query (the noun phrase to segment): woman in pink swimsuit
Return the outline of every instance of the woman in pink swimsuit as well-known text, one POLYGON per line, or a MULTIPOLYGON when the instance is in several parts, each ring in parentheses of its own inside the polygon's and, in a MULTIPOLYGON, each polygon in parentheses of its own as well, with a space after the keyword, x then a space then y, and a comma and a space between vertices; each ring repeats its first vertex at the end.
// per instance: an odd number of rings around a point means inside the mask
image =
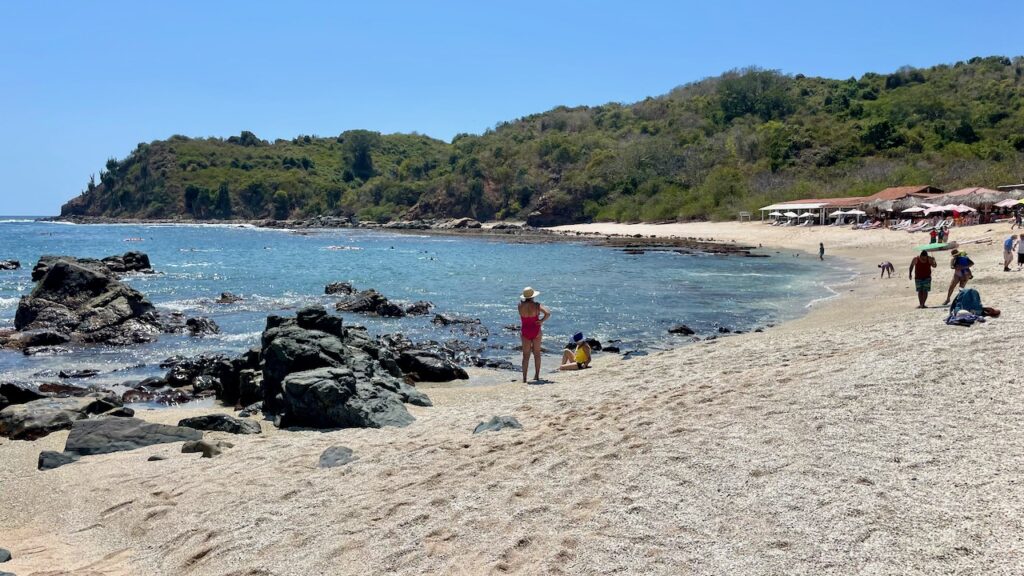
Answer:
POLYGON ((523 359, 522 364, 523 383, 527 381, 529 362, 531 351, 535 361, 535 380, 540 380, 541 358, 542 324, 550 318, 551 312, 533 299, 540 294, 529 286, 523 290, 518 309, 522 324, 521 331, 523 359))

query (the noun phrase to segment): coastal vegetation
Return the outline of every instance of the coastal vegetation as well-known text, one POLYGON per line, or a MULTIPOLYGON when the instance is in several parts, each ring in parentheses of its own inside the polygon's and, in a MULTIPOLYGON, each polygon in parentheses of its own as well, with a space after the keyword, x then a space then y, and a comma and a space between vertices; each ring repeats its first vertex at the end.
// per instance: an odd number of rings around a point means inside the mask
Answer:
POLYGON ((111 159, 80 195, 63 206, 62 215, 125 218, 255 219, 339 215, 384 222, 394 219, 467 216, 479 219, 522 219, 541 225, 591 221, 650 221, 731 218, 739 211, 789 199, 870 194, 890 185, 929 184, 946 189, 1020 182, 1024 177, 1024 58, 989 57, 920 69, 907 67, 887 74, 870 73, 843 80, 809 77, 753 68, 736 70, 633 103, 559 108, 496 125, 481 135, 459 134, 450 143, 417 134, 383 134, 359 129, 328 137, 307 135, 269 142, 248 131, 226 139, 179 136, 140 145, 124 159, 111 159))

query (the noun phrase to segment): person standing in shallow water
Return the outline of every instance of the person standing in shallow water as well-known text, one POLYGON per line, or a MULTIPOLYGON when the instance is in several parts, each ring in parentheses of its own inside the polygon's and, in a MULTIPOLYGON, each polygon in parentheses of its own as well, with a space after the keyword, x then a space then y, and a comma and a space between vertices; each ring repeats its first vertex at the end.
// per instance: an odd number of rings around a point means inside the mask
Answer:
POLYGON ((522 293, 518 309, 521 320, 522 360, 522 371, 523 383, 527 381, 530 356, 533 355, 535 366, 535 380, 540 380, 541 360, 542 324, 551 317, 550 311, 534 299, 541 293, 527 286, 522 293))
POLYGON ((825 252, 825 249, 823 243, 819 243, 819 259, 822 260, 825 252))

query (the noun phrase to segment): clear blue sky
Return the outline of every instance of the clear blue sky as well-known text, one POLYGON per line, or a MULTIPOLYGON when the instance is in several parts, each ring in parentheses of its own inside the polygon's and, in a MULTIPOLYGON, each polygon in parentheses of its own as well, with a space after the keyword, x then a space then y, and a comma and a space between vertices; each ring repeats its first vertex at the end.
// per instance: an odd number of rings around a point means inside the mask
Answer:
POLYGON ((266 139, 306 134, 333 135, 356 127, 388 132, 419 132, 448 140, 459 132, 478 133, 497 123, 557 106, 635 101, 733 68, 754 65, 795 73, 844 78, 870 71, 889 72, 902 65, 927 66, 982 55, 1019 55, 1024 51, 1017 25, 1024 19, 1024 1, 940 1, 781 2, 704 0, 700 2, 587 1, 443 2, 412 1, 332 2, 195 1, 151 2, 4 0, 0 7, 0 214, 57 214, 60 204, 81 192, 90 174, 98 173, 108 157, 125 157, 138 143, 180 134, 191 136, 229 136, 247 129, 266 139))

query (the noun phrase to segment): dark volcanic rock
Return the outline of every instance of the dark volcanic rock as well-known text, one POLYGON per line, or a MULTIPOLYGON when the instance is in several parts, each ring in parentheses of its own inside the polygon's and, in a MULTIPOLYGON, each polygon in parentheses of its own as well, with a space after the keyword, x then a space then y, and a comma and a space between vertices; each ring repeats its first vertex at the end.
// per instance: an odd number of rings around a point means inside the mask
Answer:
POLYGON ((405 315, 404 309, 390 301, 376 290, 370 289, 355 294, 336 304, 336 310, 341 311, 374 314, 384 317, 401 317, 405 315))
POLYGON ((668 329, 668 332, 672 334, 691 335, 695 334, 695 331, 686 325, 684 324, 680 324, 668 329))
POLYGON ((186 328, 192 336, 214 335, 220 332, 219 326, 213 320, 203 317, 198 317, 194 318, 189 318, 186 322, 186 328))
POLYGON ((339 294, 348 296, 354 294, 355 290, 352 284, 348 282, 336 282, 327 285, 325 288, 325 294, 330 295, 335 295, 339 294))
POLYGON ((193 441, 188 441, 183 444, 181 451, 183 453, 201 453, 203 458, 212 458, 223 453, 223 450, 234 447, 232 443, 224 441, 198 440, 193 441))
POLYGON ((6 549, 0 547, 0 563, 11 561, 12 557, 11 552, 6 549))
POLYGON ((196 417, 183 419, 178 422, 178 426, 193 428, 199 430, 224 432, 234 434, 258 434, 262 431, 259 423, 251 420, 244 420, 223 414, 213 414, 196 417))
POLYGON ((405 309, 405 313, 410 316, 426 315, 430 313, 431 309, 433 308, 433 304, 427 301, 418 301, 408 305, 405 309))
POLYGON ((380 428, 386 426, 406 426, 414 420, 405 407, 396 391, 356 376, 348 367, 322 368, 290 374, 283 381, 283 397, 287 410, 287 424, 320 428, 347 427, 361 427, 380 428))
POLYGON ((720 326, 719 328, 718 326, 718 332, 721 334, 727 334, 732 332, 733 331, 729 328, 724 326, 720 326))
POLYGON ((135 413, 134 409, 127 407, 123 407, 123 406, 103 413, 102 416, 121 417, 134 417, 135 413))
POLYGON ((61 370, 58 375, 59 378, 66 379, 81 379, 94 377, 100 373, 98 370, 92 369, 83 369, 79 370, 61 370))
POLYGON ((35 400, 46 398, 48 396, 41 392, 37 387, 27 384, 20 384, 16 383, 2 382, 0 385, 0 394, 7 398, 9 404, 23 404, 35 400))
POLYGON ((232 304, 243 301, 243 298, 234 294, 230 292, 222 292, 219 297, 215 301, 215 303, 220 304, 232 304))
POLYGON ((16 260, 0 260, 0 271, 5 271, 18 270, 21 266, 20 261, 16 260))
POLYGON ((401 353, 397 361, 400 368, 407 374, 417 381, 438 382, 445 382, 460 379, 468 379, 468 375, 465 370, 450 360, 436 353, 425 350, 416 350, 401 353))
POLYGON ((73 341, 122 345, 152 341, 153 335, 160 331, 161 326, 154 307, 142 294, 118 280, 107 270, 84 266, 76 261, 59 259, 50 263, 31 294, 22 298, 15 316, 15 327, 18 331, 35 330, 48 330, 69 335, 73 341))
POLYGON ((37 468, 39 470, 48 470, 57 468, 64 465, 72 463, 79 460, 81 456, 79 454, 63 452, 49 451, 43 451, 39 453, 37 468))
POLYGON ((0 411, 0 435, 16 440, 35 440, 58 430, 70 428, 75 421, 86 418, 97 399, 91 398, 45 398, 21 404, 10 405, 0 411))
POLYGON ((496 416, 487 422, 482 422, 475 427, 473 433, 477 434, 490 431, 495 432, 507 429, 522 429, 522 426, 516 418, 511 416, 496 416))
POLYGON ((66 256, 43 255, 34 267, 32 273, 32 280, 37 282, 47 274, 55 262, 63 260, 75 263, 102 273, 123 274, 131 272, 146 273, 153 273, 148 255, 140 252, 128 252, 122 255, 105 257, 101 260, 89 258, 78 258, 66 256))
POLYGON ((65 344, 71 340, 67 333, 54 330, 44 329, 39 330, 27 330, 12 334, 7 340, 6 347, 17 349, 24 349, 65 344))
POLYGON ((480 320, 475 318, 449 314, 435 314, 432 323, 436 325, 445 326, 460 324, 481 324, 480 320))
POLYGON ((77 421, 72 425, 70 434, 65 445, 65 451, 81 455, 101 454, 131 450, 150 445, 182 441, 198 440, 202 438, 202 432, 191 428, 149 423, 135 418, 99 418, 77 421))
POLYGON ((341 466, 352 462, 358 459, 350 448, 338 445, 327 448, 320 456, 318 464, 318 468, 331 468, 341 466))

